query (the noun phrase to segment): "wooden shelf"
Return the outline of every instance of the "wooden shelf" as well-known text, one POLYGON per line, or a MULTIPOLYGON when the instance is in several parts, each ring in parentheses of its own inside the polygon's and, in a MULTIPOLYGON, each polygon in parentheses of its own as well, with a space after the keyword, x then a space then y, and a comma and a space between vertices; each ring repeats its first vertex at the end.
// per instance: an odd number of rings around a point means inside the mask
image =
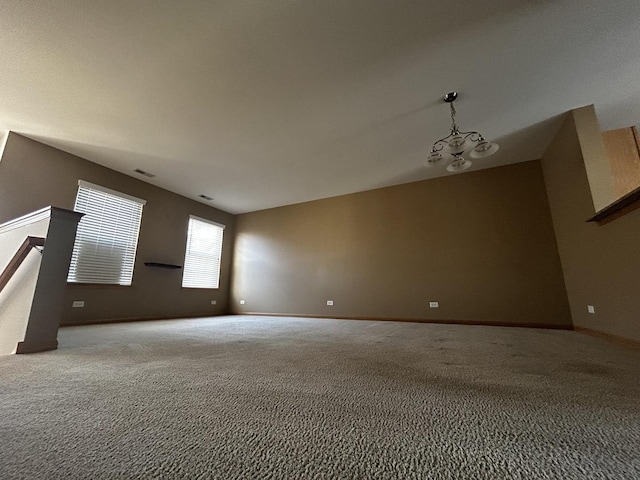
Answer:
POLYGON ((145 266, 169 269, 180 269, 183 267, 180 265, 171 264, 156 262, 144 262, 145 266))
POLYGON ((640 207, 640 186, 599 211, 587 221, 592 222, 596 222, 600 225, 603 225, 632 211, 640 207))

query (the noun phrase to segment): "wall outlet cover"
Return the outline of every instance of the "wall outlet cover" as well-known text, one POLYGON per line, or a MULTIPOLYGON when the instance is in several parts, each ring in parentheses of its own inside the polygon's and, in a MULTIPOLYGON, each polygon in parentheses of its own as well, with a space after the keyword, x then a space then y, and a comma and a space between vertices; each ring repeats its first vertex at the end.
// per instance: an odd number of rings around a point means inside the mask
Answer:
POLYGON ((217 303, 217 301, 215 300, 211 300, 211 305, 216 305, 217 303))
POLYGON ((588 313, 594 314, 595 313, 595 309, 593 305, 587 305, 587 309, 588 313))
POLYGON ((327 300, 326 304, 329 306, 333 306, 334 304, 333 300, 327 300))
POLYGON ((433 301, 429 302, 430 309, 431 308, 439 308, 439 302, 435 301, 433 301))
POLYGON ((240 300, 239 304, 240 303, 242 305, 246 304, 245 303, 245 300, 240 300))
POLYGON ((85 302, 83 301, 73 301, 72 306, 72 308, 80 308, 84 307, 85 302))

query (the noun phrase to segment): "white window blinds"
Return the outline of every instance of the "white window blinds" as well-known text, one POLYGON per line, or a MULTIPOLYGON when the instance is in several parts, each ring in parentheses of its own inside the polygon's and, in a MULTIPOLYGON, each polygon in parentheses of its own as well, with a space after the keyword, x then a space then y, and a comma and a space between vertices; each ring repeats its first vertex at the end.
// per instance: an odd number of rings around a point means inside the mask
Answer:
POLYGON ((79 223, 68 276, 68 282, 131 285, 143 205, 146 201, 80 180, 74 210, 85 214, 79 223))
POLYGON ((182 286, 189 288, 219 288, 220 267, 224 226, 190 215, 188 228, 187 243, 184 266, 182 286))

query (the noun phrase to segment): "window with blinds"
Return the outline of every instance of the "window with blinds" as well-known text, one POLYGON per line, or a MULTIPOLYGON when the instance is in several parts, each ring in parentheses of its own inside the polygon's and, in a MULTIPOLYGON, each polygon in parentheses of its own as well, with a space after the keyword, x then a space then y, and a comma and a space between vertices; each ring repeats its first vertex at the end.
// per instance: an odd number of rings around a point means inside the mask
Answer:
POLYGON ((67 281, 73 283, 87 283, 131 285, 143 206, 146 201, 80 180, 74 210, 85 214, 79 223, 67 281))
POLYGON ((190 216, 189 220, 186 251, 184 265, 182 286, 189 288, 219 288, 219 282, 221 258, 224 226, 216 223, 193 216, 190 216))

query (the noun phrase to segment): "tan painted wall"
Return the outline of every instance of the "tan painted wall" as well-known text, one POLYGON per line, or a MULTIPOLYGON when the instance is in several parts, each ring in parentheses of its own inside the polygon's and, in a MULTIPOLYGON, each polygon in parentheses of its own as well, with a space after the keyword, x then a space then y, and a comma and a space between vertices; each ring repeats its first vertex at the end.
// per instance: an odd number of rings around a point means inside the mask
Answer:
POLYGON ((238 217, 231 307, 233 311, 314 315, 324 316, 446 320, 494 323, 570 325, 571 321, 540 164, 536 161, 397 186, 245 214, 238 217), (440 309, 429 309, 429 301, 440 301, 440 309), (335 302, 333 308, 326 305, 328 298, 335 302))
MULTIPOLYGON (((600 137, 594 110, 580 109, 577 122, 573 112, 569 114, 542 159, 544 174, 574 325, 628 338, 634 340, 640 340, 640 210, 636 210, 602 226, 585 221, 594 214, 594 203, 583 156, 589 156, 594 163, 602 147, 597 144, 600 137), (595 314, 587 313, 587 305, 595 306, 595 314), (595 132, 588 142, 581 143, 581 139, 595 132), (579 129, 586 124, 586 132, 579 129)), ((604 163, 609 161, 605 158, 600 158, 604 163)))
POLYGON ((218 314, 226 313, 229 287, 235 216, 178 195, 27 138, 11 133, 0 164, 0 223, 49 205, 72 209, 77 191, 77 181, 81 179, 147 200, 144 208, 132 287, 68 285, 63 316, 63 323, 79 323, 111 319, 140 318, 218 314), (225 224, 223 253, 220 288, 215 290, 181 289, 181 271, 144 267, 143 262, 148 261, 182 264, 184 259, 187 223, 190 214, 225 224), (85 308, 71 308, 72 300, 85 300, 85 308), (211 300, 217 300, 217 305, 210 305, 211 300))

